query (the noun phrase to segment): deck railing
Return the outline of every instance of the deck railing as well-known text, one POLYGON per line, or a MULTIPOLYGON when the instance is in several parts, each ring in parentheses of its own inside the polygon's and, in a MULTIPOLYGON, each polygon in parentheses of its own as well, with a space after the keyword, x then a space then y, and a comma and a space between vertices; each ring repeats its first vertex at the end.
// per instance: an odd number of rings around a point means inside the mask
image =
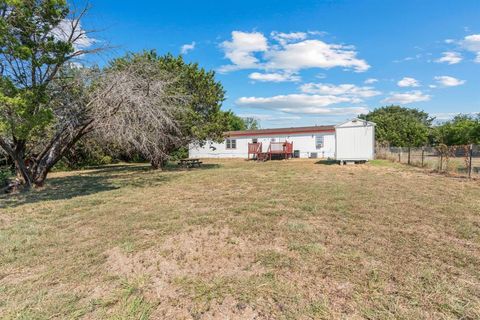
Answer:
POLYGON ((248 154, 257 154, 262 152, 262 143, 249 143, 248 146, 248 154))
POLYGON ((289 154, 293 153, 293 142, 272 142, 270 143, 269 152, 274 154, 279 153, 289 154))
POLYGON ((270 142, 269 147, 265 153, 262 149, 262 143, 248 143, 248 159, 250 159, 250 155, 253 155, 253 159, 261 160, 265 161, 265 159, 272 159, 272 155, 282 155, 282 158, 288 159, 293 156, 293 142, 289 142, 283 141, 285 142, 270 142))

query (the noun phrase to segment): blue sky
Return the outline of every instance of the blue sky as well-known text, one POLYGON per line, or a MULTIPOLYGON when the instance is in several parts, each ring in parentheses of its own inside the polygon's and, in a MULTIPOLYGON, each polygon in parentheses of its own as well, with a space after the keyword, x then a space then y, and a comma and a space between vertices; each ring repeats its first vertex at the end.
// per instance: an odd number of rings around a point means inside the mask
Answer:
POLYGON ((222 82, 228 94, 223 109, 231 109, 239 115, 257 117, 263 128, 336 123, 383 105, 394 104, 420 108, 443 120, 455 114, 480 112, 480 1, 406 1, 368 0, 280 1, 136 1, 91 0, 92 9, 83 23, 84 28, 102 30, 95 37, 116 47, 96 57, 98 63, 103 64, 109 59, 127 52, 154 48, 160 53, 182 54, 186 60, 198 62, 203 68, 217 70, 217 79, 222 82))

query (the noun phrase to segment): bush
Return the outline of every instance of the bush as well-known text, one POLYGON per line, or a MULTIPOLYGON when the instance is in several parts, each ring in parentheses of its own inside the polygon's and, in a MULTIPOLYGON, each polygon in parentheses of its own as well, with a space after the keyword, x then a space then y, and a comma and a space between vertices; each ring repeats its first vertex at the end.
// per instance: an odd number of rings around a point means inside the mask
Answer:
POLYGON ((117 158, 111 155, 115 152, 106 149, 93 139, 90 138, 82 141, 76 145, 66 153, 64 157, 59 161, 55 167, 55 170, 70 170, 79 169, 87 167, 111 164, 116 162, 117 158))
POLYGON ((172 161, 176 161, 182 159, 188 158, 188 148, 186 147, 180 147, 172 152, 170 155, 170 160, 172 161))
POLYGON ((100 164, 105 165, 112 164, 114 162, 112 157, 108 155, 103 156, 100 160, 100 164))
POLYGON ((10 169, 8 168, 0 168, 0 188, 3 188, 7 186, 12 176, 12 173, 10 169))

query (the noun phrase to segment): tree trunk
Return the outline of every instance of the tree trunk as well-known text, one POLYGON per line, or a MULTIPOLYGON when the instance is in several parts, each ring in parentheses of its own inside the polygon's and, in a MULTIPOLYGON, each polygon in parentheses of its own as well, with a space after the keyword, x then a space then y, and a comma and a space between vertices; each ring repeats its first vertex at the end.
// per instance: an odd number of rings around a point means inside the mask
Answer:
POLYGON ((38 167, 37 171, 35 174, 34 180, 33 183, 34 183, 35 187, 43 187, 49 171, 50 171, 51 168, 44 166, 42 167, 38 167))
POLYGON ((155 158, 150 161, 152 168, 156 170, 163 170, 167 163, 167 159, 161 158, 155 158))
POLYGON ((25 153, 26 147, 26 143, 22 141, 14 139, 12 143, 8 143, 0 136, 0 145, 14 161, 15 167, 17 174, 23 181, 24 188, 28 190, 33 186, 38 187, 43 187, 48 174, 53 167, 62 157, 64 153, 68 150, 81 138, 90 131, 93 120, 87 122, 82 126, 78 128, 75 132, 60 131, 45 147, 43 151, 34 159, 33 158, 27 167, 26 162, 25 153))
POLYGON ((157 161, 153 160, 151 160, 150 163, 152 168, 156 170, 159 169, 159 165, 157 161))
POLYGON ((15 157, 14 159, 17 175, 18 176, 24 181, 24 185, 25 189, 29 189, 32 185, 32 180, 31 172, 30 172, 25 164, 25 160, 21 157, 15 157))
POLYGON ((12 159, 15 166, 15 170, 19 178, 23 180, 25 188, 28 189, 32 186, 32 179, 31 174, 25 163, 25 142, 22 140, 13 139, 13 144, 10 144, 6 141, 0 137, 0 146, 10 157, 12 159))

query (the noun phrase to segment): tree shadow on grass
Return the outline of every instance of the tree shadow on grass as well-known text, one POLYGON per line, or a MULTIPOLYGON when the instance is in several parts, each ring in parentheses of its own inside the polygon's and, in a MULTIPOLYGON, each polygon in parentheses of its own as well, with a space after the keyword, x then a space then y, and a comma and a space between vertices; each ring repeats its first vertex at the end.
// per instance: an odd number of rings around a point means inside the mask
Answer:
POLYGON ((198 168, 186 169, 173 165, 169 165, 162 171, 153 169, 147 164, 118 164, 98 167, 93 167, 80 171, 67 173, 63 176, 55 176, 47 178, 45 187, 39 190, 32 190, 28 192, 22 192, 10 195, 6 194, 0 195, 0 208, 17 207, 22 205, 44 201, 64 200, 127 187, 153 187, 161 185, 177 177, 173 172, 184 171, 206 170, 218 168, 218 164, 205 164, 198 168))
POLYGON ((199 167, 188 168, 177 165, 179 164, 169 163, 164 169, 164 171, 179 171, 202 170, 206 170, 219 168, 222 166, 219 164, 203 164, 199 167))

